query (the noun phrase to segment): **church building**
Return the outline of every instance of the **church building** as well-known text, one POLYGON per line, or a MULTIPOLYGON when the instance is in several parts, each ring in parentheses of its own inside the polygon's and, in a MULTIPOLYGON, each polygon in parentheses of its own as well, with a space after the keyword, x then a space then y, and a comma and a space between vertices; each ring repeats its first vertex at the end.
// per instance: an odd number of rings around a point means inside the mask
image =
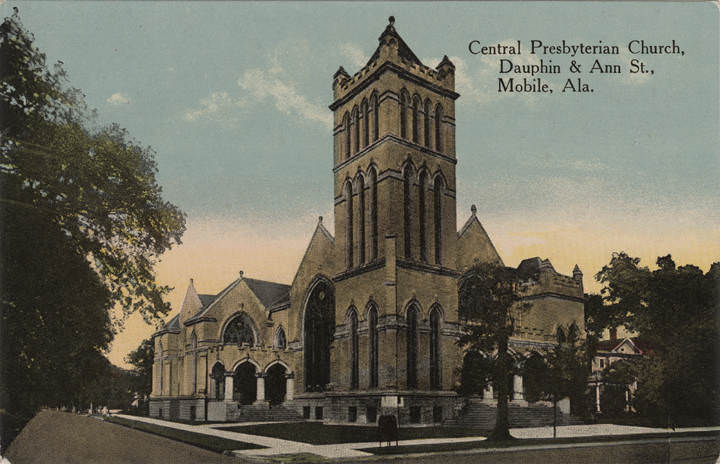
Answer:
MULTIPOLYGON (((350 76, 341 66, 333 76, 333 189, 335 237, 327 230, 321 216, 290 286, 240 275, 217 295, 200 294, 191 279, 179 313, 154 335, 155 357, 150 411, 151 417, 228 421, 299 418, 336 423, 374 423, 384 412, 398 415, 400 423, 446 423, 456 420, 461 400, 456 392, 463 355, 456 342, 463 328, 458 312, 458 284, 465 271, 478 262, 504 263, 479 220, 474 206, 463 226, 457 231, 455 121, 455 66, 446 55, 434 69, 424 65, 397 33, 392 16, 366 66, 350 76)), ((576 267, 571 276, 560 275, 546 259, 530 258, 519 265, 532 270, 538 278, 527 282, 524 294, 533 307, 518 323, 509 348, 519 354, 545 350, 555 342, 558 330, 576 329, 584 333, 582 272, 576 267)), ((522 376, 515 376, 513 402, 524 403, 522 376)), ((491 386, 485 391, 492 402, 491 386)))

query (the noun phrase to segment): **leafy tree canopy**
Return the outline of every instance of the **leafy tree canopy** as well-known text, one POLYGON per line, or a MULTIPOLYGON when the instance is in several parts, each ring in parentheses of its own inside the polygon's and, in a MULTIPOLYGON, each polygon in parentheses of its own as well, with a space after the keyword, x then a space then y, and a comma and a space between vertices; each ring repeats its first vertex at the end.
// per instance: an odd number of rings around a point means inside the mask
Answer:
POLYGON ((517 270, 493 263, 478 263, 468 270, 459 281, 459 315, 466 322, 464 331, 457 342, 464 349, 466 354, 461 379, 461 391, 473 391, 472 383, 481 378, 485 381, 492 379, 498 391, 498 403, 496 425, 489 439, 500 440, 510 439, 508 413, 508 401, 510 393, 509 376, 512 375, 514 362, 508 351, 509 339, 515 329, 514 325, 517 314, 526 311, 530 305, 522 300, 522 283, 528 276, 521 275, 517 270))
POLYGON ((3 447, 40 406, 80 405, 98 391, 100 379, 113 377, 103 353, 126 316, 137 311, 147 320, 156 320, 170 310, 163 298, 169 289, 156 283, 153 266, 162 253, 179 242, 185 227, 183 213, 163 199, 155 177, 157 169, 152 150, 141 146, 117 125, 95 126, 93 112, 86 107, 82 93, 70 86, 60 62, 48 68, 45 55, 34 46, 33 37, 22 25, 16 12, 0 24, 0 234, 2 245, 0 252, 1 315, 0 326, 0 413, 3 447), (111 317, 113 308, 120 309, 118 318, 111 317))

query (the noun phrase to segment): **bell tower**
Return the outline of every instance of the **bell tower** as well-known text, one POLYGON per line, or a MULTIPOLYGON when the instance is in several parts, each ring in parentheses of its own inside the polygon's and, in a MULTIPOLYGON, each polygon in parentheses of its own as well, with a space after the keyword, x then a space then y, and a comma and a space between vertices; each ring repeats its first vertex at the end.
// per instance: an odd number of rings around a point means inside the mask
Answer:
POLYGON ((394 28, 394 17, 389 17, 389 23, 379 38, 379 45, 366 65, 351 77, 341 65, 333 77, 334 102, 329 106, 334 114, 334 160, 335 228, 338 239, 337 243, 344 251, 346 269, 351 270, 371 263, 384 255, 384 236, 395 235, 399 243, 398 258, 434 266, 454 268, 453 244, 456 226, 455 213, 455 100, 459 96, 455 91, 454 66, 446 55, 435 69, 424 66, 394 28))
POLYGON ((434 69, 423 64, 396 31, 394 17, 389 17, 389 23, 379 37, 379 44, 366 65, 352 76, 341 66, 333 76, 334 152, 333 158, 336 268, 340 272, 333 277, 336 291, 335 310, 336 327, 331 358, 331 382, 340 390, 379 390, 388 392, 411 389, 428 391, 433 398, 439 390, 452 390, 457 349, 454 343, 458 325, 457 304, 455 137, 455 67, 446 55, 434 69))

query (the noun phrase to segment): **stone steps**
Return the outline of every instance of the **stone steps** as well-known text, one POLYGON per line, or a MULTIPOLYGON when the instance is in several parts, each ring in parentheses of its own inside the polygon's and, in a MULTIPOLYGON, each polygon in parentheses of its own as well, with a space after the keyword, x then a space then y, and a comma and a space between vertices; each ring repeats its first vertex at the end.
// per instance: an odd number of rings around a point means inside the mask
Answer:
POLYGON ((233 413, 229 420, 239 422, 260 422, 283 421, 292 421, 301 419, 300 415, 295 411, 278 405, 273 407, 250 405, 238 406, 237 411, 233 413))
MULTIPOLYGON (((533 404, 526 406, 519 406, 511 403, 508 407, 508 411, 510 426, 519 428, 548 426, 553 425, 554 419, 554 409, 545 405, 533 404)), ((477 401, 471 401, 468 406, 464 409, 459 418, 454 422, 458 425, 490 429, 494 427, 497 411, 495 405, 490 405, 477 401)), ((579 419, 569 415, 565 415, 558 411, 557 421, 558 425, 580 424, 584 423, 579 419)))

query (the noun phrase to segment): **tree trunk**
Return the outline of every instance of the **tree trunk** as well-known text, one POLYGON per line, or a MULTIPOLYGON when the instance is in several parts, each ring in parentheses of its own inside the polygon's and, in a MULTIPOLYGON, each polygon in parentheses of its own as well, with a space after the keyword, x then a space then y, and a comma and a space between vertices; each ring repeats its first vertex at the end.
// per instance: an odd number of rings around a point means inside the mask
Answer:
POLYGON ((507 337, 503 337, 498 346, 498 355, 495 372, 495 386, 498 392, 496 422, 494 429, 487 440, 498 441, 509 440, 513 438, 510 434, 509 429, 509 412, 508 408, 509 392, 507 379, 510 374, 508 355, 507 351, 508 347, 508 342, 507 337))

